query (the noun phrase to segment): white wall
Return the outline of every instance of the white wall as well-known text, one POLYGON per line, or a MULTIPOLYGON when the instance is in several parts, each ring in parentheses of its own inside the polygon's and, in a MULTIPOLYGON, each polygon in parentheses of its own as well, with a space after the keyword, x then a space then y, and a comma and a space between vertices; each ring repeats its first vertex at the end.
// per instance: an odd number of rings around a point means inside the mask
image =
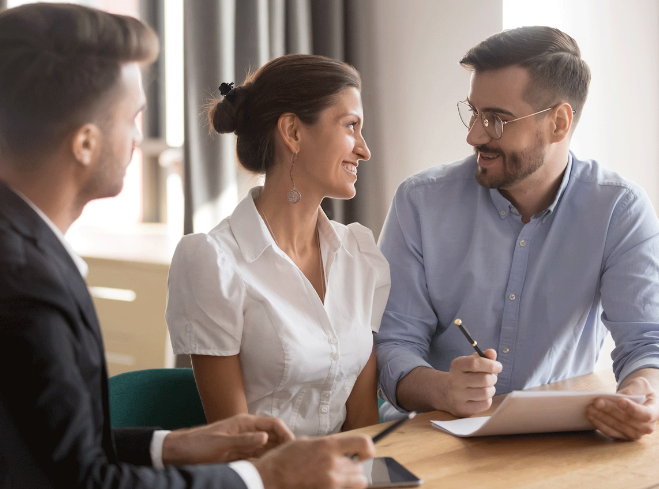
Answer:
POLYGON ((659 210, 659 118, 656 113, 659 108, 659 3, 655 0, 557 0, 551 1, 503 0, 504 12, 504 29, 525 25, 547 25, 559 28, 573 37, 580 46, 583 59, 589 64, 592 74, 590 93, 580 122, 574 135, 572 147, 579 158, 595 159, 640 184, 648 194, 656 210, 659 210))
POLYGON ((469 73, 457 64, 467 50, 488 36, 502 30, 502 0, 368 0, 365 17, 360 28, 364 30, 363 55, 356 63, 362 72, 365 119, 365 136, 372 152, 372 160, 364 163, 359 170, 361 190, 368 194, 368 198, 360 201, 359 206, 367 206, 367 218, 359 219, 378 235, 396 188, 409 175, 437 164, 458 160, 472 153, 472 148, 465 142, 466 130, 459 119, 455 103, 467 97, 469 85, 469 73), (368 135, 377 133, 377 139, 368 135))
POLYGON ((365 210, 360 221, 378 234, 396 188, 405 177, 436 164, 454 161, 471 153, 454 104, 467 95, 469 74, 456 63, 467 50, 488 36, 501 30, 524 25, 550 25, 565 31, 576 39, 592 72, 590 95, 571 146, 578 157, 595 159, 641 185, 647 192, 655 208, 659 210, 659 118, 655 115, 659 106, 659 2, 652 0, 493 0, 363 0, 366 5, 360 25, 363 55, 356 60, 364 79, 365 135, 374 156, 360 168, 360 209, 365 210))
MULTIPOLYGON (((641 185, 649 195, 655 209, 659 211, 659 117, 654 116, 659 106, 659 3, 655 0, 556 0, 551 1, 503 0, 504 29, 527 25, 549 25, 560 29, 572 36, 580 46, 582 57, 590 66, 592 77, 589 96, 580 122, 573 137, 572 148, 578 157, 595 159, 641 185)), ((595 370, 611 369, 610 351, 616 346, 608 334, 595 370)))

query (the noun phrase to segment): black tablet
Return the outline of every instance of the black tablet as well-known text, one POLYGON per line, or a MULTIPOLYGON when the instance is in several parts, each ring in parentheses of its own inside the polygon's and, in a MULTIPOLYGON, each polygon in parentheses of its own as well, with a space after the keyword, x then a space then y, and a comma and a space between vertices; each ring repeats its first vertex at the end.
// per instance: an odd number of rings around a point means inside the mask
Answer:
POLYGON ((369 488, 411 487, 419 486, 423 481, 413 474, 391 457, 381 457, 368 460, 363 462, 364 472, 369 481, 369 488))

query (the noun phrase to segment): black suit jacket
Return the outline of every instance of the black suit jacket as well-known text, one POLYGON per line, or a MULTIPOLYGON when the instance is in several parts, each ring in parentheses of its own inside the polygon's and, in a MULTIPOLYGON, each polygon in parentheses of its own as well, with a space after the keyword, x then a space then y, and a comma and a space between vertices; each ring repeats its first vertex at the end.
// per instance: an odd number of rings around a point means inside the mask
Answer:
POLYGON ((153 432, 149 429, 112 430, 110 426, 107 373, 102 337, 92 301, 84 281, 70 256, 50 228, 26 202, 0 181, 0 487, 43 487, 182 488, 187 487, 246 488, 239 476, 227 466, 214 465, 156 470, 150 467, 149 448, 153 432))

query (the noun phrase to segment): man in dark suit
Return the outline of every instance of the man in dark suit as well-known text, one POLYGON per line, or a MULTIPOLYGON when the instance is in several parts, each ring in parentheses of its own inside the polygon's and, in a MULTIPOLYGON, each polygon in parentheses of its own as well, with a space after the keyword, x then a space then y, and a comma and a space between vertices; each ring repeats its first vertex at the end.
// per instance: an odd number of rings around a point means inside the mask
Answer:
POLYGON ((166 433, 147 429, 111 430, 109 417, 107 375, 102 338, 94 308, 85 283, 86 265, 70 248, 63 235, 89 200, 116 195, 122 188, 125 171, 140 137, 136 119, 145 104, 138 63, 150 62, 157 55, 158 45, 154 32, 136 20, 74 5, 36 4, 0 12, 0 487, 155 487, 208 487, 225 488, 366 487, 360 464, 344 455, 355 453, 362 459, 373 456, 373 445, 366 436, 292 441, 292 433, 277 419, 243 415, 206 426, 166 433), (258 457, 228 465, 207 463, 258 457))

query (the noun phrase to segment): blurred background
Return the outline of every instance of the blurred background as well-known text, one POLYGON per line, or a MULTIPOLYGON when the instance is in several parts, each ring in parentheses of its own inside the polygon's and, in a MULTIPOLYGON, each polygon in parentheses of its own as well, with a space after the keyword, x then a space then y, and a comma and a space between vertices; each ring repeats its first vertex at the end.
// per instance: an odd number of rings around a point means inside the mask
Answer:
MULTIPOLYGON (((326 201, 323 206, 332 219, 346 223, 358 221, 372 229, 377 239, 395 190, 407 176, 432 166, 461 159, 472 153, 454 104, 468 94, 469 75, 457 62, 468 49, 496 31, 526 25, 550 25, 561 29, 576 39, 592 72, 591 92, 571 147, 580 159, 595 159, 642 185, 657 210, 659 205, 659 169, 656 159, 659 131, 659 29, 659 2, 648 0, 399 0, 84 0, 73 2, 139 18, 152 26, 160 37, 162 49, 159 60, 143 72, 148 106, 142 117, 144 140, 126 174, 124 189, 118 197, 91 202, 67 236, 90 265, 89 283, 101 320, 111 374, 143 368, 184 365, 186 359, 175 359, 171 353, 164 320, 167 271, 175 245, 184 233, 208 231, 229 214, 252 186, 260 184, 260 177, 248 174, 235 165, 234 135, 211 135, 203 114, 203 105, 223 81, 241 83, 247 72, 284 53, 314 53, 341 59, 355 66, 363 76, 364 132, 373 158, 360 166, 356 198, 350 201, 326 201)), ((24 0, 0 0, 0 8, 10 8, 29 2, 24 0)), ((609 355, 604 353, 599 367, 610 365, 609 355)))

